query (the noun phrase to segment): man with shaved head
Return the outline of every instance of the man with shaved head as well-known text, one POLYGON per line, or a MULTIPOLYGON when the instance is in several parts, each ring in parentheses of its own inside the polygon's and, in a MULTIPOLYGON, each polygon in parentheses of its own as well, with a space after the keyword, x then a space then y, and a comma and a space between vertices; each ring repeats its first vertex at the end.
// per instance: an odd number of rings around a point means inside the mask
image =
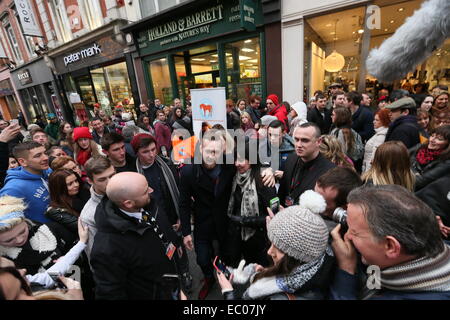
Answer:
POLYGON ((123 300, 152 300, 175 299, 179 296, 180 288, 178 277, 178 249, 181 244, 173 230, 164 211, 151 196, 152 190, 148 185, 146 178, 142 174, 131 172, 123 172, 112 176, 106 188, 106 195, 97 207, 95 215, 97 230, 91 254, 91 264, 96 284, 96 299, 123 300))

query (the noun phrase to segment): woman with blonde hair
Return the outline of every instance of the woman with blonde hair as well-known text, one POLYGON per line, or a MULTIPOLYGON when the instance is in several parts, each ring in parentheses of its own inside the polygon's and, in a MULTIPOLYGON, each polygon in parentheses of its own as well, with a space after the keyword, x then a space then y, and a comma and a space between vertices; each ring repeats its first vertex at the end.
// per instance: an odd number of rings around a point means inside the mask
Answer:
POLYGON ((353 162, 349 157, 345 155, 343 151, 340 143, 335 136, 328 135, 321 135, 322 142, 319 148, 322 155, 329 160, 335 164, 340 167, 345 167, 349 168, 354 169, 353 162))
POLYGON ((396 184, 402 186, 411 191, 414 191, 415 178, 411 168, 408 151, 403 143, 398 141, 391 141, 381 144, 377 149, 373 159, 371 168, 361 177, 366 184, 383 185, 396 184))

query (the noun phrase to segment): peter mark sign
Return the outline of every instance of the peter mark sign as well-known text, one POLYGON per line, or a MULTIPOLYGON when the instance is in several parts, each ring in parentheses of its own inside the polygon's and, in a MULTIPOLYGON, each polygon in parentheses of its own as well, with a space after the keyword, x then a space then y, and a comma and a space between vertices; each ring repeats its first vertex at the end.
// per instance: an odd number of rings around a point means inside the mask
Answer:
POLYGON ((97 55, 102 53, 101 47, 96 43, 95 43, 90 47, 82 50, 71 54, 63 58, 65 66, 83 59, 97 55))

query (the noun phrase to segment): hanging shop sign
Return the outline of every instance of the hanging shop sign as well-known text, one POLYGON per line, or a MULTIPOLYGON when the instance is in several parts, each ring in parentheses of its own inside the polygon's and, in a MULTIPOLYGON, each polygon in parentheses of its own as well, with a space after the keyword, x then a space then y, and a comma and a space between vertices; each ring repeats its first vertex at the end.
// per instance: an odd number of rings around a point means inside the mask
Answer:
POLYGON ((24 69, 17 74, 18 79, 22 85, 24 85, 29 84, 33 82, 32 79, 30 72, 28 69, 24 69))
POLYGON ((145 55, 179 46, 196 41, 203 40, 215 36, 235 32, 243 29, 250 30, 255 30, 256 26, 263 25, 263 19, 261 5, 260 1, 246 0, 232 0, 230 1, 218 1, 213 5, 203 8, 198 9, 194 12, 189 12, 163 23, 153 26, 138 33, 138 45, 141 55, 145 55))
POLYGON ((31 36, 42 37, 42 36, 30 2, 29 0, 15 0, 16 10, 19 16, 20 22, 22 26, 23 32, 24 35, 31 36))

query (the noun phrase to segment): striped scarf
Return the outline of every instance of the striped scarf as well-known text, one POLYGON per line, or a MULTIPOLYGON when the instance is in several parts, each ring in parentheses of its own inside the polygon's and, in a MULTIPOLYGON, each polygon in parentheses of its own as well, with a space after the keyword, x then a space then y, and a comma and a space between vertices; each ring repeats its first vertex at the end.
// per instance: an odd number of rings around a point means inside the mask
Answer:
POLYGON ((449 246, 445 245, 445 249, 438 255, 432 258, 424 257, 396 266, 386 269, 381 272, 381 284, 383 288, 385 288, 397 291, 423 291, 428 292, 435 291, 439 292, 450 291, 450 250, 449 246))

